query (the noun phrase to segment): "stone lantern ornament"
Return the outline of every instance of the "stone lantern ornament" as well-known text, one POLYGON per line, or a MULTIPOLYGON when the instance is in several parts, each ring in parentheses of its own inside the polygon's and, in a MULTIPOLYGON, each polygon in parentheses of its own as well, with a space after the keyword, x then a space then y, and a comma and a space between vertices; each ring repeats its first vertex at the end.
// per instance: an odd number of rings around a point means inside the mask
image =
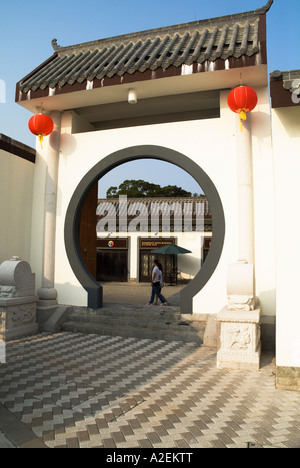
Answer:
POLYGON ((6 341, 17 339, 27 336, 36 334, 38 330, 38 325, 36 322, 36 310, 37 298, 35 295, 35 275, 31 272, 31 268, 29 264, 18 257, 12 257, 11 259, 3 262, 0 266, 0 339, 6 341))

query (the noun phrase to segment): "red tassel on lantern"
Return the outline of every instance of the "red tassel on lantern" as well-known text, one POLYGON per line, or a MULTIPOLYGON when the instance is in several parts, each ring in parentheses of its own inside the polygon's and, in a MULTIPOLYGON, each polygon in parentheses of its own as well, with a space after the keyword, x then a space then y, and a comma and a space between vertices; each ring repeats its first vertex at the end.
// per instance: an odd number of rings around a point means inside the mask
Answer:
POLYGON ((31 117, 28 123, 29 129, 34 135, 38 136, 41 146, 41 148, 43 148, 42 144, 43 140, 43 137, 48 135, 52 132, 54 128, 54 124, 51 118, 47 115, 41 113, 35 115, 31 117))
POLYGON ((258 98, 256 93, 254 89, 248 86, 241 86, 233 89, 229 94, 227 100, 228 105, 231 110, 236 113, 240 114, 241 130, 242 132, 242 122, 247 119, 247 113, 251 111, 256 107, 258 98))

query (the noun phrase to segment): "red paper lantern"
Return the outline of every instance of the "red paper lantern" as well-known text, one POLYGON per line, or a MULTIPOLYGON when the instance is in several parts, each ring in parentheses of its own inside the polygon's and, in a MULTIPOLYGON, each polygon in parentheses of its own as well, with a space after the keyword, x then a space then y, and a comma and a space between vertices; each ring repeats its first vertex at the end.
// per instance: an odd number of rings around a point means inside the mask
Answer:
POLYGON ((38 137, 41 144, 42 149, 42 145, 43 137, 48 135, 52 132, 54 128, 54 124, 51 118, 47 115, 41 113, 35 115, 31 117, 28 123, 29 128, 32 133, 38 137))
POLYGON ((228 105, 231 110, 236 113, 240 114, 241 126, 241 132, 242 130, 242 122, 247 119, 247 113, 251 111, 256 107, 258 98, 256 93, 254 89, 248 86, 241 86, 233 89, 229 94, 227 100, 228 105))

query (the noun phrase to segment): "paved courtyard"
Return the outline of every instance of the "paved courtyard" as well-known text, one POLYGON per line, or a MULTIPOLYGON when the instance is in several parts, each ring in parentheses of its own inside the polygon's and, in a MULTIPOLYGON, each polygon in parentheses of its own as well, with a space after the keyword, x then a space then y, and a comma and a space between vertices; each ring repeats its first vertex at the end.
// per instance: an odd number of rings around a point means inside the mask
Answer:
MULTIPOLYGON (((151 295, 152 288, 151 284, 145 283, 132 283, 111 282, 102 284, 103 288, 103 299, 105 304, 110 303, 117 303, 133 305, 143 305, 149 302, 151 295)), ((180 284, 171 286, 167 283, 162 290, 163 294, 172 304, 179 305, 180 303, 180 299, 179 294, 181 290, 185 288, 186 284, 180 284)))
POLYGON ((89 448, 181 448, 230 448, 267 447, 292 448, 300 446, 300 393, 275 389, 275 371, 273 355, 264 355, 260 371, 220 370, 216 369, 216 355, 214 350, 190 344, 140 339, 66 333, 41 334, 34 337, 10 343, 7 347, 7 364, 0 364, 0 447, 89 448))

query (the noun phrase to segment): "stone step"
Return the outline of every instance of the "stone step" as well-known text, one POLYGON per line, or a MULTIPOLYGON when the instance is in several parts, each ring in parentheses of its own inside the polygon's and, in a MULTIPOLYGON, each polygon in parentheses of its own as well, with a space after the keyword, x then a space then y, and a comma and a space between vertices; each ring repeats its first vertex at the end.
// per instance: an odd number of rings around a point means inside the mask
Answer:
POLYGON ((140 328, 177 328, 180 326, 190 326, 189 322, 184 320, 180 320, 179 317, 175 319, 169 316, 147 316, 140 314, 141 315, 125 316, 118 316, 100 315, 102 314, 93 315, 87 314, 89 315, 71 313, 68 317, 68 321, 111 325, 132 326, 136 326, 140 328))
POLYGON ((62 326, 62 330, 67 331, 98 334, 103 335, 158 339, 169 341, 175 341, 194 342, 202 344, 206 325, 206 320, 198 320, 194 321, 181 316, 178 307, 134 306, 110 305, 102 309, 95 311, 88 309, 70 311, 67 320, 62 326))
POLYGON ((91 317, 96 316, 131 317, 139 317, 142 315, 154 317, 164 316, 165 317, 180 317, 180 306, 171 306, 167 307, 157 306, 143 306, 115 304, 110 304, 95 311, 90 309, 73 307, 73 314, 85 314, 91 317))
POLYGON ((75 333, 81 333, 114 336, 131 337, 145 339, 172 341, 178 341, 198 343, 200 346, 203 342, 202 333, 198 333, 195 331, 180 330, 162 329, 146 328, 141 328, 133 326, 120 326, 104 324, 75 321, 67 321, 62 325, 62 330, 75 333))

